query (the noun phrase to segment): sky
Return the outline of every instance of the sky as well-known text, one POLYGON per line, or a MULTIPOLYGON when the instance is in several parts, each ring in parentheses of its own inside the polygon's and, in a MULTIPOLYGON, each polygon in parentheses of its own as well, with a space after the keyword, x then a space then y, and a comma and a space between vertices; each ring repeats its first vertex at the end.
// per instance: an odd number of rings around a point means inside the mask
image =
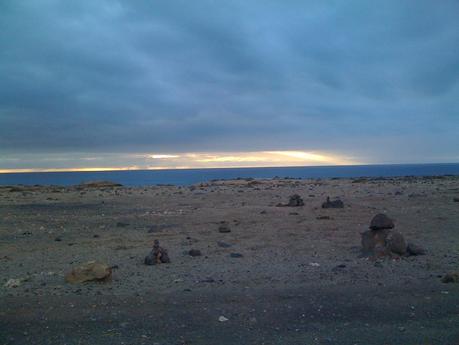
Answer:
POLYGON ((359 1, 189 0, 147 1, 85 0, 73 1, 39 0, 30 1, 2 0, 0 4, 0 171, 142 169, 213 167, 459 162, 459 1, 408 0, 404 1, 359 1))

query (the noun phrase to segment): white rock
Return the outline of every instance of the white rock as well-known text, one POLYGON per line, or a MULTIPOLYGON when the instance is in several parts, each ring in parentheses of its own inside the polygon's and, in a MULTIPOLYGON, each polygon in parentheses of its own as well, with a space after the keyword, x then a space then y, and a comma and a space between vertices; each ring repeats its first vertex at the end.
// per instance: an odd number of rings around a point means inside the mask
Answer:
POLYGON ((223 316, 219 316, 218 321, 221 322, 225 322, 229 320, 229 319, 223 316))
POLYGON ((10 288, 15 288, 20 286, 23 281, 23 279, 9 279, 4 285, 5 287, 10 288))

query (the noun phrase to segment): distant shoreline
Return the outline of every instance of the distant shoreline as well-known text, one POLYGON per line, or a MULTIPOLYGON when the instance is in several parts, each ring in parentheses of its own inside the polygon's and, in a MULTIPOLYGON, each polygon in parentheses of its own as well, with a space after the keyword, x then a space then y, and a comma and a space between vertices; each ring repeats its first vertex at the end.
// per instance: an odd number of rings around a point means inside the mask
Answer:
POLYGON ((392 163, 370 164, 330 165, 286 166, 259 166, 247 167, 243 166, 231 167, 214 167, 202 168, 198 167, 194 168, 180 168, 142 169, 137 169, 111 168, 96 170, 61 170, 57 169, 53 170, 52 169, 48 170, 46 169, 33 171, 33 169, 17 169, 17 171, 10 171, 0 170, 0 176, 4 174, 6 175, 11 174, 39 174, 48 173, 52 174, 69 173, 94 173, 117 172, 132 172, 136 171, 140 172, 163 171, 184 171, 207 170, 225 170, 238 169, 242 170, 249 169, 282 169, 323 168, 346 167, 378 167, 401 166, 418 166, 441 165, 459 165, 459 162, 446 162, 442 163, 392 163))
POLYGON ((216 180, 230 180, 251 178, 256 179, 289 178, 294 179, 369 178, 382 178, 436 176, 459 176, 459 163, 440 163, 438 164, 404 164, 370 165, 324 166, 293 167, 237 168, 176 169, 166 170, 132 170, 88 172, 50 172, 16 173, 0 174, 0 185, 45 185, 68 186, 77 185, 89 181, 110 181, 130 187, 156 185, 191 185, 216 180))

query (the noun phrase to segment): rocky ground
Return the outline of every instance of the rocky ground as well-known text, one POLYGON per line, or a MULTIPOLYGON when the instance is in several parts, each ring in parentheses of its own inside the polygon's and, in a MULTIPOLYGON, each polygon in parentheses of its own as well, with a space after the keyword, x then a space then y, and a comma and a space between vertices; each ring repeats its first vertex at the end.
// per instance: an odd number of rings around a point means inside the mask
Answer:
POLYGON ((459 201, 459 177, 439 177, 435 178, 297 180, 292 179, 216 181, 190 187, 160 186, 133 188, 92 185, 73 187, 0 187, 0 344, 155 344, 159 345, 234 344, 459 344, 459 284, 441 282, 446 273, 459 270, 459 201), (424 247, 428 255, 370 257, 361 254, 361 233, 367 230, 373 215, 384 212, 394 220, 395 227, 406 239, 424 247), (66 283, 65 274, 91 259, 111 266, 112 276, 108 282, 66 283), (146 266, 143 261, 152 249, 155 239, 166 249, 171 262, 146 266), (345 204, 342 208, 321 208, 328 195, 332 202, 338 198, 345 204), (296 200, 289 206, 289 196, 298 194, 305 205, 296 200))

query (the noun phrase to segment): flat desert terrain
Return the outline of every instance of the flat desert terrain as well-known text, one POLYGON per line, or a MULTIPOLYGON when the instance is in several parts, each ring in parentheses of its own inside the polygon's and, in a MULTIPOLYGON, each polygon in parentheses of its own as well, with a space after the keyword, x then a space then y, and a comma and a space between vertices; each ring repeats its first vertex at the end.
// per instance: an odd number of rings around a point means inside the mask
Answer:
POLYGON ((0 344, 146 344, 150 345, 249 344, 360 344, 414 345, 420 344, 459 345, 459 283, 442 283, 445 273, 459 271, 459 201, 459 177, 414 178, 298 180, 290 179, 214 181, 189 187, 167 186, 130 187, 90 186, 63 187, 53 186, 0 186, 0 344), (407 241, 423 247, 427 255, 409 256, 388 255, 379 258, 361 254, 361 233, 368 230, 372 217, 379 213, 388 215, 407 241), (91 281, 73 284, 66 282, 65 277, 72 269, 92 260, 111 266, 111 278, 105 281, 91 281), (171 262, 145 266, 144 260, 151 250, 156 239, 167 251, 171 262), (305 201, 302 207, 280 207, 296 193, 305 201), (328 195, 333 201, 338 197, 344 204, 344 208, 321 208, 328 195))

